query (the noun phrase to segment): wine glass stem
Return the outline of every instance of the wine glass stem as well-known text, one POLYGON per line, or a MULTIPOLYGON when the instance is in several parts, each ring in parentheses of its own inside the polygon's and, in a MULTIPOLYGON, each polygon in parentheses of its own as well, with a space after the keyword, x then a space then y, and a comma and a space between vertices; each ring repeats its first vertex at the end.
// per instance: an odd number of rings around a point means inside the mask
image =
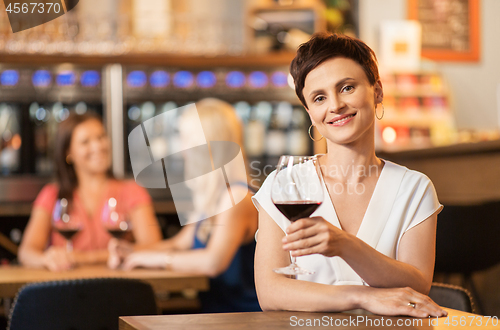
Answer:
POLYGON ((296 257, 292 256, 292 251, 290 251, 291 266, 290 264, 290 266, 296 267, 296 257))
POLYGON ((71 239, 68 239, 66 243, 66 249, 68 253, 71 253, 73 250, 73 245, 71 239))

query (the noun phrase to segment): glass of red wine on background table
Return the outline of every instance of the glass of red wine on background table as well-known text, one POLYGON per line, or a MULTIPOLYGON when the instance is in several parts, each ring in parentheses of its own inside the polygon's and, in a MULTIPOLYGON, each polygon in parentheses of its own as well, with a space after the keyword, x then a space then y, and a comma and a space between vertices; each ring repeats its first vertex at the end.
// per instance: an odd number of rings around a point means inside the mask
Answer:
POLYGON ((69 204, 67 198, 62 198, 57 200, 54 208, 52 220, 53 228, 59 232, 66 240, 66 248, 67 252, 72 252, 73 248, 72 239, 77 232, 83 227, 77 216, 70 216, 69 211, 69 204))
POLYGON ((104 226, 111 236, 117 239, 122 239, 130 233, 132 228, 125 214, 119 211, 117 204, 117 199, 113 198, 109 198, 103 209, 102 214, 102 222, 104 226))
MULTIPOLYGON (((324 196, 323 189, 322 177, 317 157, 313 156, 281 156, 277 168, 276 175, 273 181, 271 195, 272 200, 274 204, 286 218, 293 222, 300 219, 309 217, 322 204, 324 196)), ((313 274, 314 271, 302 268, 296 264, 295 257, 291 257, 291 264, 286 267, 274 269, 276 273, 288 275, 296 275, 313 274)))

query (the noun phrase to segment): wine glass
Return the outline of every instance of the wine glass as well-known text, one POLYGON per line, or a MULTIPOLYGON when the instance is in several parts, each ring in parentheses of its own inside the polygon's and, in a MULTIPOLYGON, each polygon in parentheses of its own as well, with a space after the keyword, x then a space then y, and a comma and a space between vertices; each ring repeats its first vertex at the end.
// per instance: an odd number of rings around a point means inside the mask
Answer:
POLYGON ((111 236, 117 239, 123 239, 127 234, 131 232, 131 226, 126 215, 118 210, 117 205, 117 200, 111 196, 108 200, 103 209, 101 219, 104 226, 111 236))
MULTIPOLYGON (((309 217, 323 202, 323 181, 317 157, 313 156, 290 156, 286 155, 280 157, 277 168, 276 175, 273 181, 272 186, 271 197, 274 204, 282 214, 292 222, 300 219, 309 217)), ((295 262, 295 257, 291 257, 291 264, 286 267, 274 269, 276 273, 288 275, 297 275, 312 274, 315 272, 300 267, 295 262)))
POLYGON ((66 240, 66 248, 67 252, 72 252, 73 248, 72 239, 77 232, 81 230, 82 226, 81 222, 78 219, 78 217, 70 216, 69 211, 69 204, 67 198, 62 198, 57 200, 54 209, 53 213, 52 222, 53 228, 59 232, 66 240))

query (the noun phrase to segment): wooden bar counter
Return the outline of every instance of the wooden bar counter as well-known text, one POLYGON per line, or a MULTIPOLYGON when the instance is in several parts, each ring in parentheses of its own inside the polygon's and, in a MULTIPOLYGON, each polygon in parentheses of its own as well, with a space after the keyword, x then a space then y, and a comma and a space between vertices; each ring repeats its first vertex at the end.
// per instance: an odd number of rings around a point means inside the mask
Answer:
POLYGON ((446 308, 449 315, 445 318, 422 319, 407 317, 394 317, 345 313, 322 313, 281 311, 246 313, 201 314, 189 315, 138 316, 119 317, 119 330, 158 330, 162 329, 177 330, 223 330, 244 329, 273 330, 302 328, 309 329, 323 329, 327 328, 348 329, 459 329, 477 328, 482 329, 496 329, 500 328, 497 317, 491 318, 446 308))
POLYGON ((500 154, 500 140, 494 140, 472 143, 464 143, 441 147, 390 153, 378 151, 377 155, 382 158, 421 172, 427 175, 432 181, 438 194, 440 202, 446 205, 456 205, 479 204, 486 202, 500 200, 500 154))

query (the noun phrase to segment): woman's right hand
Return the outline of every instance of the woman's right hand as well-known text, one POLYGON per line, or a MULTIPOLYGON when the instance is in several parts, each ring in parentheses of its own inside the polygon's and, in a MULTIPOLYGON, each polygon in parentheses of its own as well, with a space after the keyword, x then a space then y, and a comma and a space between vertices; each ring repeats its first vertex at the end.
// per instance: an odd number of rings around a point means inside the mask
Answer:
POLYGON ((127 241, 123 240, 119 240, 115 238, 111 238, 108 244, 108 250, 109 254, 107 264, 109 268, 114 269, 118 268, 122 263, 125 258, 134 251, 133 244, 127 241))
POLYGON ((43 253, 42 258, 42 264, 51 271, 63 271, 71 269, 74 265, 74 259, 70 253, 68 253, 66 249, 62 247, 51 246, 43 253))
POLYGON ((286 230, 287 235, 282 240, 284 251, 290 251, 292 256, 296 257, 314 254, 320 254, 329 257, 340 256, 341 251, 341 247, 346 246, 346 242, 353 237, 324 219, 323 217, 314 217, 310 218, 303 218, 291 223, 286 230))
POLYGON ((416 291, 409 287, 403 288, 379 288, 365 287, 364 294, 361 296, 360 307, 375 314, 395 316, 400 315, 406 315, 414 317, 442 317, 447 315, 447 312, 434 302, 431 298, 416 291), (415 303, 415 307, 411 307, 410 303, 415 303))

